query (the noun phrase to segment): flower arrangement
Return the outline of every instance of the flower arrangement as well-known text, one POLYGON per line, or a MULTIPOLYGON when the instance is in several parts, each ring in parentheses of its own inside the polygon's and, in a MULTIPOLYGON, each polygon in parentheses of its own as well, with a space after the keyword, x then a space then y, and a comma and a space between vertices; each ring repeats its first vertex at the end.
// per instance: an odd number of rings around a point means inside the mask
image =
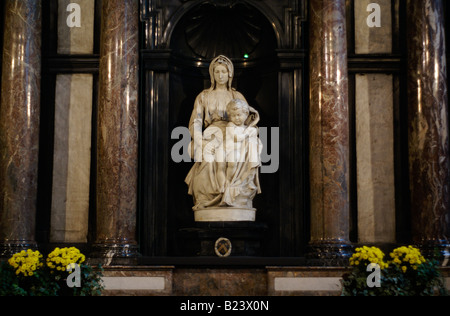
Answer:
POLYGON ((61 249, 56 247, 48 256, 46 262, 47 267, 51 269, 51 273, 54 273, 56 269, 56 271, 66 271, 67 266, 71 265, 73 269, 76 263, 80 265, 85 261, 85 257, 78 249, 74 247, 69 248, 65 248, 61 249))
POLYGON ((85 256, 75 247, 69 248, 56 248, 50 253, 49 253, 45 261, 43 256, 39 251, 25 250, 15 254, 6 262, 0 265, 0 296, 95 296, 100 295, 103 289, 102 278, 102 269, 100 265, 96 271, 85 263, 85 256), (68 278, 70 278, 72 270, 74 270, 79 281, 77 286, 69 287, 68 278))
POLYGON ((43 266, 42 260, 43 256, 37 251, 32 251, 30 248, 26 251, 24 250, 19 253, 17 253, 11 257, 8 261, 9 265, 11 265, 15 270, 15 275, 22 275, 25 277, 29 276, 33 276, 35 271, 43 266))
POLYGON ((411 246, 405 247, 404 246, 396 249, 390 254, 393 263, 399 265, 403 273, 405 273, 410 269, 417 270, 419 266, 427 260, 423 257, 418 249, 411 246))
POLYGON ((343 296, 415 296, 446 295, 448 294, 438 268, 438 262, 433 260, 426 260, 422 255, 419 249, 412 246, 404 246, 396 248, 388 255, 392 260, 384 261, 385 254, 378 247, 369 247, 365 246, 360 248, 356 248, 355 252, 349 260, 352 271, 344 276, 343 281, 343 296), (371 276, 368 266, 373 263, 378 265, 379 271, 374 273, 379 273, 379 286, 369 286, 368 280, 371 276))
POLYGON ((382 270, 388 267, 388 263, 384 262, 384 254, 379 248, 375 247, 371 247, 363 246, 365 247, 355 249, 355 254, 351 257, 349 261, 351 266, 362 266, 366 267, 372 263, 379 265, 382 270))

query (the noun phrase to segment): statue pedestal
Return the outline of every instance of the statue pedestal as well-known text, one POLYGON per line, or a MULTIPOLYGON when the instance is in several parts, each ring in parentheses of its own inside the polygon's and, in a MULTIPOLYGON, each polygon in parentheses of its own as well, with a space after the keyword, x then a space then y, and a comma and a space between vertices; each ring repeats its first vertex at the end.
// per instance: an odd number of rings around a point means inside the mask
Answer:
POLYGON ((256 209, 235 208, 227 207, 216 207, 214 208, 209 208, 201 210, 194 211, 195 217, 195 222, 254 222, 256 219, 256 209))
POLYGON ((183 229, 184 241, 189 245, 186 250, 192 251, 190 255, 195 253, 197 256, 212 257, 260 256, 264 256, 264 241, 267 230, 267 225, 263 223, 258 223, 249 221, 245 222, 242 221, 238 222, 227 221, 229 222, 197 222, 195 228, 183 229))

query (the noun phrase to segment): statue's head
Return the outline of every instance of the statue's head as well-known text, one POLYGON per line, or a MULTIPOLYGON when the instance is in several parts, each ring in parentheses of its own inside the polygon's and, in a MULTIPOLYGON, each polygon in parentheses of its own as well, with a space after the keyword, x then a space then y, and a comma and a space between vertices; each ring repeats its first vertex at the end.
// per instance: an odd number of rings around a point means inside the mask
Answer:
POLYGON ((227 104, 227 113, 229 120, 238 126, 240 126, 245 123, 246 123, 250 113, 250 109, 249 106, 246 101, 239 99, 234 99, 227 104))
POLYGON ((216 67, 221 66, 226 68, 228 72, 228 80, 227 87, 230 91, 231 90, 232 82, 234 74, 234 67, 232 62, 228 57, 221 55, 217 57, 211 62, 209 70, 211 79, 211 88, 213 91, 216 87, 216 83, 215 74, 216 67))

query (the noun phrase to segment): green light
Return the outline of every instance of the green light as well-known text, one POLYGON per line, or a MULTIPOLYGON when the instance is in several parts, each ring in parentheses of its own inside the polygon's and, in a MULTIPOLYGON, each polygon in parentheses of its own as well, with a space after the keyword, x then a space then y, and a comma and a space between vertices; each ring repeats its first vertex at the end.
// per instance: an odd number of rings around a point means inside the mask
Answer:
POLYGON ((248 54, 244 54, 244 58, 247 59, 249 58, 249 55, 248 54))

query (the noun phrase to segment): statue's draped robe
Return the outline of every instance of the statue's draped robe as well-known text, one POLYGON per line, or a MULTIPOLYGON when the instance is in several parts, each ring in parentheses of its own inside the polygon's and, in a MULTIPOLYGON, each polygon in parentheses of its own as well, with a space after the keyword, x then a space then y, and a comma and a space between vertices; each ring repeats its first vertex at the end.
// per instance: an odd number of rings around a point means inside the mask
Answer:
MULTIPOLYGON (((243 146, 242 159, 234 164, 232 172, 227 170, 225 179, 217 176, 219 168, 227 168, 227 162, 214 161, 209 163, 202 158, 203 148, 208 140, 203 139, 203 128, 214 126, 221 129, 224 138, 223 143, 225 143, 226 129, 228 122, 226 107, 229 102, 234 99, 246 100, 239 92, 232 90, 219 92, 209 89, 203 91, 196 99, 189 125, 192 141, 190 148, 191 155, 196 161, 185 180, 189 188, 188 193, 194 197, 194 211, 211 207, 232 207, 252 209, 252 201, 256 194, 261 192, 258 173, 259 162, 254 162, 254 155, 247 142, 243 146)), ((250 106, 250 114, 244 125, 255 126, 259 120, 259 113, 250 106)))

